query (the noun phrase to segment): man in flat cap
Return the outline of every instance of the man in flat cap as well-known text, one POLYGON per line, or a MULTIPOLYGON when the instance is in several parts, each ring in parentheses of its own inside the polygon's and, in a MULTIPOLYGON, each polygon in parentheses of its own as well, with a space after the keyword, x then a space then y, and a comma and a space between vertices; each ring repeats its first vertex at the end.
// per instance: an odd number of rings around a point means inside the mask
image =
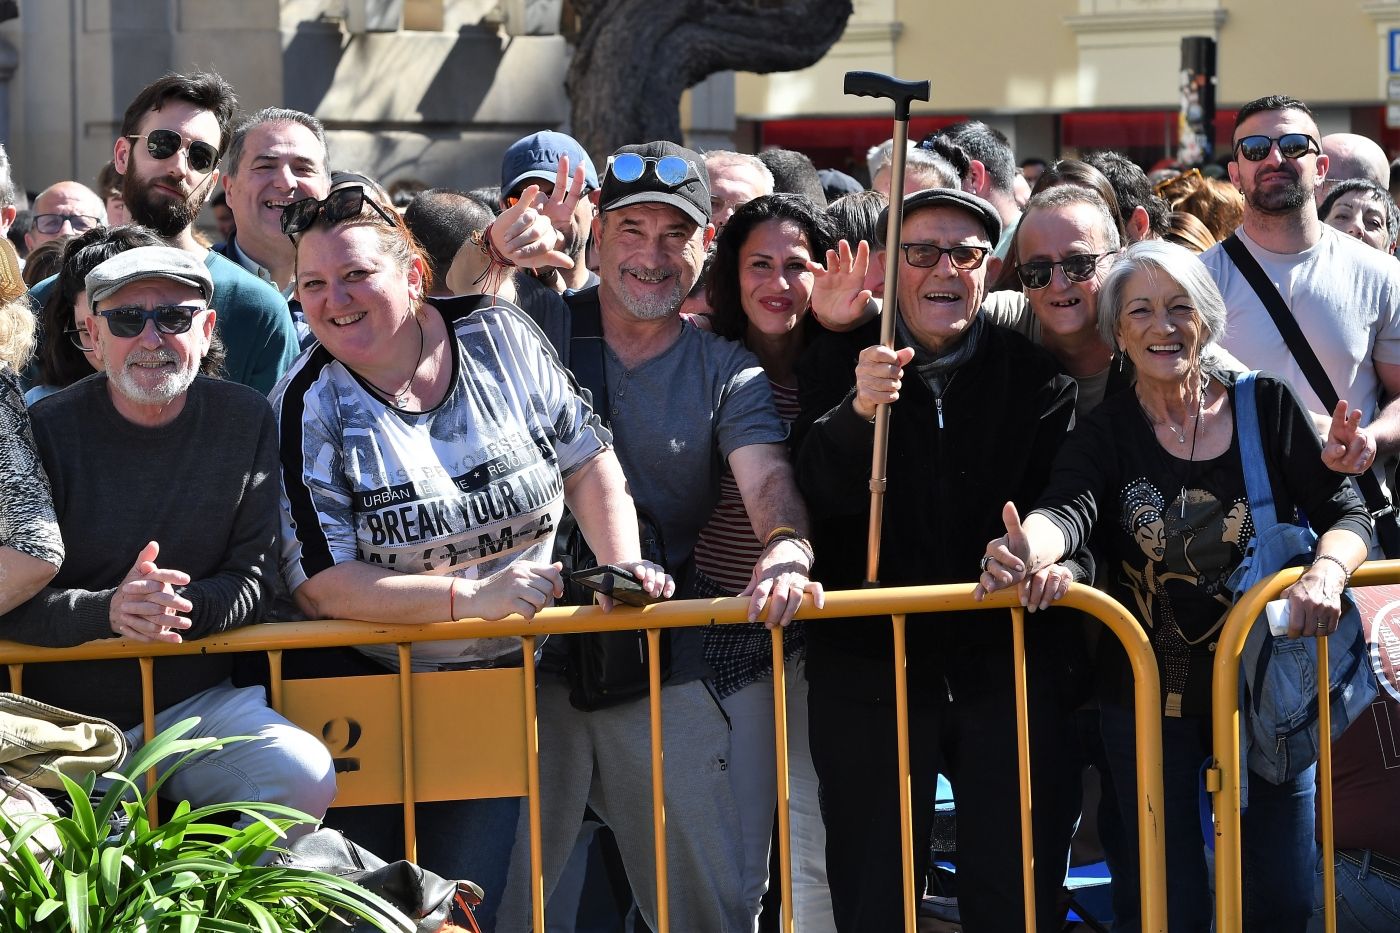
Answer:
MULTIPOLYGON (((267 400, 252 388, 197 375, 214 329, 213 282, 202 258, 177 248, 148 245, 123 252, 97 266, 85 280, 93 313, 88 337, 106 368, 31 408, 35 441, 53 488, 54 505, 67 551, 63 566, 50 585, 0 619, 0 636, 31 644, 59 647, 116 637, 138 642, 194 640, 257 621, 270 598, 278 511, 277 446, 274 417, 267 400)), ((285 804, 321 817, 335 794, 332 760, 322 744, 269 709, 262 686, 235 688, 230 682, 232 654, 202 654, 160 659, 155 665, 154 686, 157 730, 189 717, 201 717, 193 736, 255 736, 204 754, 178 771, 164 789, 169 796, 199 805, 245 800, 285 804)), ((136 660, 31 664, 25 671, 24 692, 37 700, 108 719, 126 731, 134 749, 142 740, 141 680, 136 660)))
MULTIPOLYGON (((829 588, 857 588, 865 570, 875 416, 879 406, 892 405, 879 577, 883 586, 949 584, 977 578, 983 540, 1003 534, 1002 509, 1007 499, 1024 509, 1033 506, 1074 413, 1075 385, 1049 354, 1019 335, 990 323, 978 312, 1000 261, 993 256, 1003 221, 991 203, 962 190, 934 188, 905 196, 898 288, 895 349, 878 345, 878 321, 865 324, 865 345, 852 377, 843 340, 819 340, 799 370, 804 419, 815 419, 798 452, 797 481, 812 512, 817 574, 829 588)), ((1011 630, 1004 612, 909 617, 907 651, 915 877, 926 876, 938 774, 949 777, 956 802, 960 926, 970 932, 1024 929, 1011 630)), ((836 926, 842 933, 903 928, 892 631, 877 618, 808 622, 806 667, 811 745, 827 832, 827 871, 836 926)), ((1071 752, 1073 699, 1064 675, 1071 636, 1057 619, 1039 616, 1027 627, 1036 899, 1039 928, 1052 926, 1078 807, 1078 764, 1071 752)))

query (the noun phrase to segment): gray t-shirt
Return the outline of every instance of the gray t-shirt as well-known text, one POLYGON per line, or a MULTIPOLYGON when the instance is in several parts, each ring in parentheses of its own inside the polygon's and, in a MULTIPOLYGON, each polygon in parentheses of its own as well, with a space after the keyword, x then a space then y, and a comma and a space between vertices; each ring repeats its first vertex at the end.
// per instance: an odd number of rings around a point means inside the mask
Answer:
POLYGON ((782 443, 787 435, 774 405, 768 381, 756 357, 742 345, 682 323, 680 337, 666 352, 628 371, 610 349, 605 349, 607 389, 606 415, 635 503, 656 517, 664 533, 667 561, 677 569, 689 558, 699 534, 717 503, 724 464, 735 450, 753 444, 782 443))
MULTIPOLYGON (((777 413, 767 379, 756 357, 740 344, 677 321, 681 333, 669 349, 630 370, 604 345, 606 399, 595 403, 599 413, 608 423, 635 505, 656 519, 663 535, 668 570, 682 570, 718 500, 723 465, 735 450, 749 445, 785 442, 787 432, 777 413)), ((702 649, 703 629, 672 629, 672 684, 708 675, 702 649)), ((570 302, 596 301, 596 290, 571 297, 570 302)))
MULTIPOLYGON (((698 537, 718 501, 723 465, 734 450, 754 444, 783 443, 787 434, 774 406, 768 381, 756 357, 739 344, 687 324, 680 324, 681 335, 667 351, 630 371, 605 347, 606 411, 617 452, 635 502, 659 523, 664 539, 668 569, 679 570, 688 562, 698 537)), ((703 629, 675 630, 672 642, 672 684, 709 674, 702 650, 703 629)))

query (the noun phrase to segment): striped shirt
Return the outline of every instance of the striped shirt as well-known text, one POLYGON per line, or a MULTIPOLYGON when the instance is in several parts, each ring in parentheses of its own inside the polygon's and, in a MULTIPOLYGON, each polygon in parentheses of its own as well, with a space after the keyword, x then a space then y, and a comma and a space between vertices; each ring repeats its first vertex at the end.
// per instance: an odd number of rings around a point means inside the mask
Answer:
MULTIPOLYGON (((736 595, 747 587, 755 564, 763 551, 763 544, 756 538, 737 483, 727 466, 721 478, 720 498, 694 549, 695 567, 705 579, 698 595, 736 595)), ((706 660, 715 671, 715 684, 720 696, 728 696, 757 679, 771 668, 771 639, 762 623, 712 626, 706 630, 705 647, 706 660)), ((798 390, 780 385, 769 379, 776 410, 786 426, 790 426, 799 414, 798 390)), ((785 638, 785 649, 790 655, 800 647, 799 633, 790 627, 785 638)))

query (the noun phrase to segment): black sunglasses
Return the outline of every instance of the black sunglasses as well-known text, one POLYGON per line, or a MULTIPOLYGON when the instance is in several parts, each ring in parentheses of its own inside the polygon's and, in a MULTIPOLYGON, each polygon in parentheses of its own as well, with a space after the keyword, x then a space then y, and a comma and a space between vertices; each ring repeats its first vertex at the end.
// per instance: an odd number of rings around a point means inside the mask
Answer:
POLYGON ((194 315, 206 311, 206 307, 187 305, 159 305, 150 309, 137 305, 131 305, 93 312, 98 316, 105 318, 112 334, 117 337, 130 338, 139 336, 144 330, 147 320, 153 321, 159 333, 175 335, 189 331, 194 315))
POLYGON ((664 184, 671 187, 678 187, 693 176, 699 180, 698 169, 689 161, 677 156, 645 157, 632 152, 609 156, 605 171, 621 182, 626 183, 636 182, 643 177, 648 166, 652 167, 653 174, 664 184))
POLYGON ((1281 157, 1292 159, 1298 159, 1310 153, 1321 153, 1320 145, 1312 136, 1302 133, 1290 133, 1277 137, 1271 137, 1264 135, 1252 135, 1243 137, 1234 143, 1234 151, 1249 161, 1258 162, 1267 158, 1276 141, 1281 157))
POLYGON ((53 213, 35 214, 33 220, 34 228, 40 233, 47 236, 60 234, 66 221, 74 233, 79 233, 87 231, 101 225, 102 221, 96 216, 53 213))
MULTIPOLYGON (((133 134, 127 137, 133 139, 145 139, 148 153, 156 160, 160 161, 170 158, 180 151, 184 143, 182 136, 176 131, 167 129, 156 129, 145 135, 133 134)), ((209 174, 219 162, 219 151, 211 144, 201 141, 191 141, 188 145, 188 164, 191 169, 201 174, 209 174)))
POLYGON ((912 266, 922 268, 933 268, 940 262, 943 255, 947 254, 954 269, 965 271, 975 270, 982 265, 991 250, 989 246, 967 245, 960 245, 949 248, 944 248, 931 243, 915 243, 900 243, 905 256, 905 261, 912 266))
POLYGON ((1017 270, 1019 280, 1025 288, 1036 290, 1047 287, 1052 281, 1054 270, 1056 266, 1061 268, 1067 280, 1074 282, 1085 282, 1095 275, 1099 261, 1106 256, 1113 255, 1116 250, 1099 254, 1076 254, 1068 256, 1057 262, 1046 260, 1035 260, 1019 264, 1017 270))
POLYGON ((321 216, 330 225, 361 215, 365 204, 369 205, 385 223, 392 227, 397 225, 389 213, 372 198, 367 196, 363 186, 355 185, 341 188, 332 192, 324 199, 306 198, 294 202, 284 207, 281 218, 281 230, 290 237, 309 229, 321 216))

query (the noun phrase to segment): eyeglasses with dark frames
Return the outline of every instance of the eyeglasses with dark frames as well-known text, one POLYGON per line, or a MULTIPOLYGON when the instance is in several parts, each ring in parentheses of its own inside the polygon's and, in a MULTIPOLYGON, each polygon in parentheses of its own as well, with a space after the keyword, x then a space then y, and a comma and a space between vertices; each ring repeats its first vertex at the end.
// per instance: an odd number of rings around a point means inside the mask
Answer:
POLYGON ((74 327, 66 328, 63 332, 73 346, 83 352, 91 352, 93 348, 88 346, 83 342, 86 335, 85 329, 75 326, 74 327))
POLYGON ((979 268, 991 251, 991 246, 971 245, 959 245, 947 248, 930 243, 914 242, 900 244, 905 256, 905 261, 911 266, 922 268, 931 268, 937 266, 943 256, 947 255, 953 267, 961 271, 970 271, 979 268))
POLYGON ((102 225, 102 220, 96 216, 55 213, 34 214, 33 221, 33 226, 40 233, 47 236, 53 236, 61 233, 66 222, 74 233, 82 233, 102 225))
POLYGON ((194 171, 201 174, 209 174, 219 163, 219 154, 217 148, 206 142, 197 140, 189 142, 187 147, 180 133, 167 129, 156 129, 147 134, 130 134, 127 139, 145 139, 148 153, 158 161, 169 159, 183 148, 187 149, 188 166, 194 171))

